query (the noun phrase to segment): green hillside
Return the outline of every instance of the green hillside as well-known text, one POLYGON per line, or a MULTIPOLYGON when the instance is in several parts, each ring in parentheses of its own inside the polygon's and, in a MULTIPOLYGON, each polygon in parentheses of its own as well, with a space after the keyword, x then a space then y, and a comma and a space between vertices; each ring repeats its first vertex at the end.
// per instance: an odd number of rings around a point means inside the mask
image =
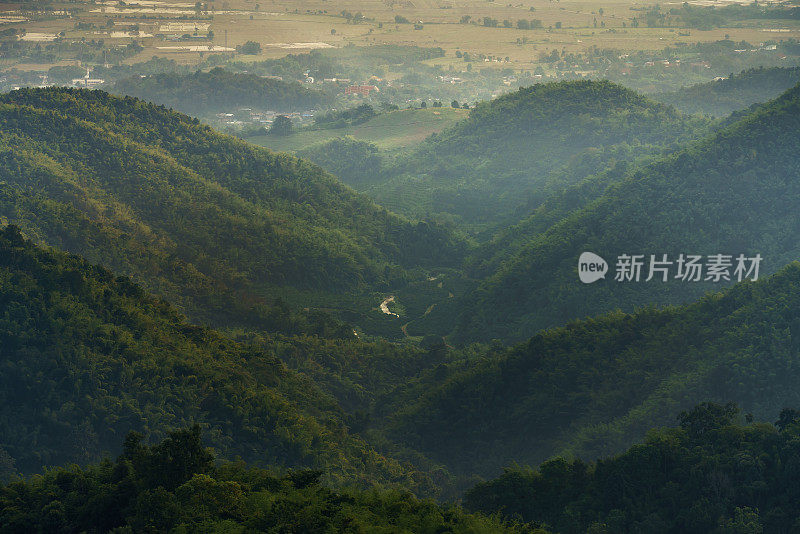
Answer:
POLYGON ((691 86, 672 92, 650 95, 655 100, 670 105, 686 113, 702 113, 719 117, 723 117, 735 111, 744 110, 753 104, 773 99, 800 82, 800 68, 796 67, 787 68, 777 67, 769 68, 759 67, 732 75, 724 79, 691 86))
MULTIPOLYGON (((639 283, 614 281, 616 258, 623 254, 666 255, 675 261, 681 253, 706 255, 720 254, 762 256, 761 274, 771 273, 800 256, 796 198, 800 192, 800 85, 729 125, 706 140, 625 173, 596 200, 562 218, 540 233, 525 234, 526 225, 520 225, 514 238, 525 242, 519 251, 504 258, 496 269, 466 301, 455 335, 456 340, 485 339, 522 339, 542 328, 615 309, 631 310, 636 306, 687 302, 709 290, 722 288, 727 282, 697 282, 676 280, 644 282, 647 266, 639 283), (608 260, 610 272, 606 279, 586 286, 577 277, 577 259, 584 250, 593 252, 608 260)), ((528 226, 537 229, 535 221, 528 226)))
POLYGON ((799 405, 800 321, 800 263, 794 263, 766 280, 742 283, 723 293, 712 293, 696 303, 683 307, 642 310, 633 314, 617 312, 543 331, 524 343, 509 349, 496 348, 479 357, 455 360, 431 370, 382 399, 380 406, 385 422, 379 425, 388 437, 445 465, 455 473, 492 475, 508 464, 535 465, 556 453, 592 459, 620 451, 642 437, 653 426, 672 424, 674 413, 704 401, 733 402, 760 418, 773 419, 783 407, 799 405))
POLYGON ((510 469, 497 479, 477 486, 466 495, 465 505, 470 509, 491 513, 498 512, 528 521, 544 521, 555 533, 602 532, 678 532, 690 534, 723 533, 772 533, 795 532, 800 518, 798 504, 797 459, 800 454, 800 412, 791 408, 782 411, 775 424, 753 423, 750 416, 742 417, 735 406, 704 403, 679 415, 680 428, 652 431, 644 442, 619 455, 588 464, 557 459, 543 464, 537 469, 510 469))
POLYGON ((708 121, 695 117, 685 117, 671 108, 651 101, 636 93, 606 81, 579 81, 534 85, 477 105, 467 118, 431 138, 376 177, 373 185, 360 188, 391 209, 414 215, 431 214, 455 220, 476 231, 514 218, 515 211, 531 203, 535 205, 550 194, 619 160, 630 160, 694 138, 707 131, 708 121), (554 176, 550 174, 565 168, 570 170, 554 176))
MULTIPOLYGON (((461 245, 442 230, 429 224, 415 224, 394 215, 348 188, 317 167, 286 155, 275 154, 216 132, 187 117, 129 97, 117 98, 102 92, 62 89, 15 91, 0 97, 0 216, 37 241, 76 253, 128 276, 175 303, 195 319, 217 325, 251 325, 263 320, 251 310, 267 303, 282 287, 312 293, 345 291, 367 293, 407 281, 407 269, 459 262, 461 245)), ((298 303, 304 307, 321 305, 313 299, 298 303)))
MULTIPOLYGON (((423 474, 375 452, 365 441, 348 433, 351 418, 334 399, 305 376, 288 369, 273 351, 235 343, 213 331, 191 325, 165 301, 148 296, 137 284, 74 256, 42 250, 23 239, 16 227, 8 226, 0 235, 0 448, 4 470, 28 474, 40 471, 44 466, 94 462, 109 452, 115 455, 126 432, 133 430, 162 438, 167 430, 198 423, 205 427, 209 442, 225 459, 240 457, 259 465, 324 468, 332 481, 360 484, 399 484, 425 493, 435 491, 435 485, 423 474)), ((304 352, 300 347, 294 349, 296 359, 304 352)), ((370 356, 365 346, 361 358, 370 356)))
POLYGON ((169 107, 194 116, 203 116, 221 112, 237 111, 242 106, 264 110, 287 111, 310 108, 329 104, 333 98, 320 91, 312 90, 295 81, 284 81, 272 78, 265 78, 252 74, 230 72, 218 67, 208 71, 198 71, 192 74, 162 73, 145 76, 135 76, 118 81, 114 86, 114 93, 132 96, 169 107))

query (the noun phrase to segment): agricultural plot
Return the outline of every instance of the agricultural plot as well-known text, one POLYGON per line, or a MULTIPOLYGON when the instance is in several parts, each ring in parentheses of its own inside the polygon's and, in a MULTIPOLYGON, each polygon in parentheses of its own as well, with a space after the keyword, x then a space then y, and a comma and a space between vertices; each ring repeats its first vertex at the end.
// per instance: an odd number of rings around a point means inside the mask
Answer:
POLYGON ((348 136, 373 143, 383 150, 392 151, 412 148, 429 136, 444 129, 467 115, 467 110, 444 107, 440 108, 398 110, 381 114, 362 124, 334 129, 302 130, 287 136, 266 135, 247 139, 250 141, 277 151, 295 151, 339 137, 348 136))

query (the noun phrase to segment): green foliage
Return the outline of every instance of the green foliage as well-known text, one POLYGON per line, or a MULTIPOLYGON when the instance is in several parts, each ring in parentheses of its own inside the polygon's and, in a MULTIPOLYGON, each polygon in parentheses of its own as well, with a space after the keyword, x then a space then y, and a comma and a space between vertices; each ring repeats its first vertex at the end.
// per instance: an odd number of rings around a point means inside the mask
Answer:
POLYGON ((743 110, 755 103, 764 101, 776 97, 800 81, 800 67, 786 68, 759 68, 750 69, 721 80, 695 85, 669 93, 661 93, 651 96, 656 100, 673 106, 687 113, 703 113, 719 117, 725 116, 735 111, 743 110))
MULTIPOLYGON (((774 418, 783 406, 800 404, 797 387, 800 352, 800 304, 794 296, 800 286, 800 264, 794 263, 769 279, 739 284, 723 294, 711 294, 693 305, 659 310, 647 309, 631 314, 617 312, 539 333, 524 344, 492 354, 484 349, 482 356, 461 359, 453 354, 446 365, 426 371, 420 378, 401 387, 384 401, 387 418, 381 425, 389 437, 444 464, 456 475, 478 473, 487 476, 511 462, 533 465, 557 453, 592 459, 622 450, 653 426, 670 423, 671 414, 703 401, 735 401, 757 417, 774 418)), ((686 429, 702 429, 689 418, 682 420, 686 429)), ((783 424, 788 427, 793 416, 788 413, 783 424)), ((729 415, 722 411, 714 416, 723 419, 729 415)))
POLYGON ((247 55, 257 55, 261 53, 261 43, 254 41, 248 41, 241 45, 237 45, 236 50, 239 53, 247 55))
POLYGON ((702 119, 684 117, 671 108, 650 101, 634 92, 608 82, 581 81, 534 85, 477 105, 468 118, 428 140, 381 175, 376 176, 374 185, 365 190, 391 209, 415 215, 430 214, 452 218, 473 230, 493 230, 515 216, 515 210, 522 208, 530 198, 534 206, 548 191, 559 190, 613 163, 612 146, 629 145, 636 155, 649 154, 696 137, 707 130, 708 122, 702 119), (588 151, 596 151, 607 158, 598 158, 595 166, 586 168, 572 167, 572 162, 588 151), (561 169, 567 169, 556 177, 551 174, 561 169))
POLYGON ((507 532, 512 533, 546 534, 543 530, 466 512, 456 507, 439 505, 429 500, 419 500, 407 492, 380 490, 359 491, 354 489, 335 491, 321 484, 319 470, 295 470, 283 475, 237 463, 214 463, 214 456, 202 445, 199 427, 170 432, 162 442, 151 446, 141 443, 142 435, 130 434, 126 437, 123 451, 116 461, 107 460, 82 468, 74 467, 53 469, 40 476, 0 487, 0 522, 5 533, 51 532, 344 532, 429 533, 448 532, 470 534, 507 532))
POLYGON ((86 70, 78 66, 70 65, 65 66, 56 66, 49 68, 47 74, 54 82, 63 83, 71 83, 73 79, 82 78, 86 75, 86 70))
POLYGON ((371 105, 365 103, 356 107, 338 111, 334 111, 315 117, 315 127, 322 128, 342 128, 348 126, 360 124, 376 116, 376 112, 371 105))
POLYGON ((609 260, 613 274, 615 258, 621 254, 667 254, 674 259, 681 253, 762 255, 762 273, 771 273, 798 257, 800 250, 797 244, 800 233, 794 213, 794 200, 798 193, 798 156, 800 145, 800 87, 795 87, 774 101, 744 115, 705 140, 612 178, 610 188, 599 187, 600 197, 574 211, 554 220, 552 226, 536 224, 537 212, 529 225, 520 225, 516 230, 523 233, 526 227, 540 228, 540 233, 516 236, 526 243, 483 282, 467 304, 456 332, 456 339, 523 339, 540 329, 617 308, 629 310, 652 303, 664 304, 686 302, 722 285, 709 282, 697 283, 618 283, 610 275, 606 281, 589 285, 580 284, 576 275, 576 260, 583 251, 592 251, 609 260))
POLYGON ((690 534, 756 534, 764 532, 794 532, 800 513, 796 466, 800 457, 800 427, 796 424, 780 429, 764 423, 739 424, 735 406, 703 404, 682 415, 680 428, 651 432, 644 442, 619 455, 588 464, 579 461, 551 460, 536 469, 508 469, 500 478, 478 485, 467 493, 464 504, 467 509, 489 513, 502 511, 507 516, 529 521, 544 521, 556 532, 570 533, 597 532, 680 532, 690 534), (700 424, 704 432, 697 432, 695 424, 700 424))
POLYGON ((254 74, 234 73, 218 67, 207 71, 198 71, 192 74, 160 73, 147 76, 133 76, 118 81, 114 87, 114 92, 139 98, 169 107, 182 112, 197 116, 206 115, 219 112, 235 110, 242 106, 265 110, 286 111, 317 106, 329 103, 330 97, 321 92, 305 88, 302 84, 293 81, 289 82, 271 78, 263 78, 254 74))
MULTIPOLYGON (((0 214, 37 241, 79 254, 131 277, 180 306, 195 320, 220 326, 256 326, 263 315, 257 310, 270 307, 263 294, 280 287, 366 291, 405 281, 407 268, 458 263, 463 246, 441 228, 428 224, 415 224, 394 215, 346 187, 317 167, 285 155, 278 155, 215 132, 192 119, 129 97, 119 98, 97 91, 51 89, 16 91, 3 96, 0 108, 0 214)), ((306 332, 321 332, 319 324, 306 332)))
POLYGON ((284 136, 292 134, 293 126, 291 119, 284 115, 278 115, 274 120, 269 132, 272 135, 284 136))
POLYGON ((383 159, 376 145, 365 141, 360 141, 348 136, 349 137, 338 138, 297 151, 298 156, 321 166, 347 183, 357 189, 366 184, 370 183, 382 170, 383 159))
MULTIPOLYGON (((40 471, 43 466, 96 461, 108 451, 115 451, 124 434, 131 430, 159 437, 168 429, 198 423, 204 427, 210 443, 226 458, 241 457, 256 464, 298 467, 324 467, 333 481, 364 484, 384 481, 431 493, 437 489, 426 476, 379 454, 345 429, 350 419, 337 402, 306 377, 288 369, 275 354, 291 354, 296 362, 319 351, 344 361, 351 353, 368 360, 372 353, 347 344, 341 348, 329 341, 326 348, 312 338, 293 345, 288 339, 260 349, 232 342, 214 331, 191 325, 164 301, 149 296, 129 280, 71 255, 42 251, 23 239, 17 228, 10 225, 0 232, 0 454, 0 474, 6 479, 16 471, 27 474, 40 471)), ((151 468, 158 485, 181 484, 179 474, 189 469, 177 461, 163 444, 164 465, 151 468)), ((129 437, 125 445, 130 457, 138 448, 138 440, 129 437)), ((190 465, 205 465, 208 461, 200 454, 186 460, 190 465)))

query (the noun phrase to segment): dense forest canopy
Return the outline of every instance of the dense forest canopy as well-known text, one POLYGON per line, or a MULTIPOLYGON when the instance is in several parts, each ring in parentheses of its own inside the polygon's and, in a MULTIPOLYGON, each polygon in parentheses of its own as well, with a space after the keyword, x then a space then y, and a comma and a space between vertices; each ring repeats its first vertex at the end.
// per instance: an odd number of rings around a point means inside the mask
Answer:
MULTIPOLYGON (((520 88, 512 70, 503 75, 507 93, 477 105, 460 121, 410 148, 341 134, 393 121, 390 101, 414 103, 420 72, 442 72, 445 50, 384 45, 362 56, 345 48, 226 65, 256 75, 209 68, 225 58, 211 55, 199 70, 153 59, 152 76, 124 78, 115 88, 128 96, 65 88, 23 89, 0 95, 0 530, 14 532, 424 532, 615 533, 619 532, 790 533, 800 524, 796 477, 800 407, 800 222, 800 88, 797 68, 760 69, 649 98, 608 81, 563 81, 520 88), (293 156, 275 153, 219 133, 169 106, 200 116, 233 106, 256 105, 275 110, 329 105, 337 80, 325 94, 271 75, 331 76, 350 68, 382 87, 378 97, 336 96, 338 111, 318 116, 315 126, 280 139, 310 141, 293 156), (683 271, 685 254, 699 254, 703 276, 647 276, 648 257, 683 271), (711 260, 718 254, 760 260, 757 273, 726 269, 712 281, 711 260), (640 276, 620 277, 618 259, 642 255, 640 276), (404 74, 394 86, 376 66, 404 74)), ((710 10, 683 7, 684 23, 770 12, 768 8, 710 10)), ((349 24, 381 23, 345 10, 339 16, 349 24)), ((646 12, 659 24, 679 15, 656 7, 646 12)), ((778 45, 759 45, 751 54, 779 54, 778 45)), ((580 60, 555 49, 554 63, 580 60)), ((519 31, 509 20, 485 28, 519 31)), ((416 135, 411 124, 396 137, 416 135)))
POLYGON ((499 478, 477 486, 466 494, 465 507, 487 513, 501 512, 506 516, 533 522, 543 522, 554 531, 563 533, 608 532, 678 532, 690 534, 787 533, 796 531, 800 517, 797 477, 800 437, 800 412, 794 409, 783 409, 774 424, 753 422, 750 415, 743 416, 734 404, 704 403, 679 414, 679 428, 653 430, 645 440, 621 454, 589 463, 556 459, 544 463, 537 469, 509 469, 499 478))
MULTIPOLYGON (((579 255, 587 250, 609 260, 612 276, 615 272, 615 258, 623 254, 666 255, 674 260, 682 253, 695 254, 762 255, 762 274, 773 272, 799 257, 796 209, 800 171, 800 85, 777 99, 742 116, 707 139, 623 173, 586 206, 570 212, 539 233, 525 235, 526 224, 515 228, 524 245, 499 265, 466 300, 456 334, 458 340, 523 339, 542 328, 617 308, 631 310, 638 305, 686 302, 722 285, 711 282, 684 283, 679 280, 643 282, 616 282, 613 276, 591 285, 581 284, 575 271, 579 255)), ((530 225, 535 228, 539 213, 534 212, 530 225)))
POLYGON ((129 97, 118 98, 99 91, 60 89, 25 89, 0 96, 0 169, 3 181, 0 191, 0 215, 39 242, 81 254, 137 281, 183 307, 194 319, 224 325, 261 321, 250 309, 265 303, 261 295, 270 288, 372 291, 407 279, 407 269, 459 262, 464 244, 433 224, 411 222, 393 214, 346 187, 319 168, 286 155, 276 154, 217 133, 193 119, 129 97))
POLYGON ((206 71, 198 71, 192 74, 160 73, 144 76, 133 76, 118 81, 114 86, 114 93, 132 96, 169 107, 194 116, 204 116, 216 113, 236 111, 243 106, 261 110, 290 111, 309 109, 329 105, 332 100, 332 96, 321 91, 307 88, 293 79, 288 81, 244 73, 235 73, 219 67, 206 71))
POLYGON ((534 465, 559 452, 590 460, 619 451, 640 439, 652 425, 669 424, 673 413, 703 401, 736 401, 746 411, 766 419, 775 418, 782 407, 800 405, 797 387, 800 352, 800 303, 796 297, 800 282, 800 264, 794 263, 767 279, 739 284, 724 293, 712 293, 693 305, 660 309, 647 308, 632 314, 616 312, 541 332, 528 341, 484 359, 451 362, 431 370, 385 397, 383 428, 392 438, 450 467, 456 474, 477 472, 488 476, 513 462, 534 465))
MULTIPOLYGON (((335 400, 306 376, 287 369, 272 347, 261 349, 232 342, 215 331, 191 325, 166 302, 148 295, 133 282, 75 256, 41 250, 23 238, 15 226, 7 226, 0 235, 0 391, 0 457, 7 472, 28 474, 40 471, 45 466, 99 461, 104 454, 117 451, 124 435, 132 429, 159 438, 169 429, 201 422, 211 445, 228 459, 240 457, 257 464, 290 467, 324 467, 333 480, 362 484, 378 482, 395 483, 404 480, 424 492, 436 489, 425 476, 377 453, 361 439, 347 433, 350 417, 335 400)), ((300 344, 292 350, 298 360, 306 349, 300 344)))
POLYGON ((307 469, 280 473, 246 466, 241 463, 216 462, 213 453, 202 445, 200 426, 173 431, 160 443, 147 445, 142 434, 130 433, 125 438, 122 452, 115 461, 107 460, 82 468, 75 467, 54 469, 43 476, 15 482, 0 488, 0 523, 6 533, 49 532, 339 532, 410 532, 431 533, 446 532, 470 534, 511 533, 546 534, 545 530, 466 512, 457 507, 439 505, 429 500, 419 500, 407 491, 363 490, 350 489, 334 491, 319 482, 323 471, 307 469))
POLYGON ((737 74, 732 74, 724 79, 695 85, 671 92, 652 95, 653 99, 673 106, 686 113, 702 113, 719 117, 723 117, 735 111, 743 110, 755 103, 760 103, 778 96, 783 92, 800 82, 800 67, 784 68, 780 67, 768 68, 760 67, 747 70, 737 74))
POLYGON ((697 137, 707 132, 709 121, 700 118, 684 116, 667 106, 651 101, 632 91, 606 81, 576 81, 533 85, 479 104, 466 119, 439 134, 435 134, 419 147, 373 178, 373 185, 360 180, 358 187, 392 209, 409 214, 433 214, 458 221, 467 228, 478 230, 507 222, 526 201, 539 202, 548 195, 621 159, 630 160, 697 137), (594 156, 590 166, 580 159, 586 152, 594 156), (568 172, 550 174, 567 167, 568 172))

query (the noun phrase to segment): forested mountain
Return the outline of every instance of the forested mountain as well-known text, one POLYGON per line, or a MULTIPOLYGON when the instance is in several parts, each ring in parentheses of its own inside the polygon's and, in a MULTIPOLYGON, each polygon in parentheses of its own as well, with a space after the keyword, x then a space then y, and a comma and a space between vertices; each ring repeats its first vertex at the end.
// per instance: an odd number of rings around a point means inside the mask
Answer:
POLYGON ((312 108, 330 104, 332 97, 318 90, 312 90, 295 81, 284 81, 272 78, 265 78, 254 74, 236 73, 218 67, 208 71, 198 71, 192 74, 162 73, 145 76, 135 76, 118 81, 114 86, 114 93, 128 95, 166 106, 191 115, 202 116, 214 113, 235 111, 244 106, 255 109, 281 111, 289 111, 312 108))
MULTIPOLYGON (((225 458, 241 457, 259 465, 324 468, 333 482, 400 484, 426 494, 437 488, 427 476, 379 454, 359 438, 348 433, 351 418, 334 399, 305 376, 288 369, 274 352, 234 343, 214 331, 189 324, 165 301, 149 296, 133 282, 75 256, 44 251, 24 240, 16 227, 10 225, 0 232, 0 445, 3 474, 39 472, 43 466, 98 461, 104 453, 118 451, 124 435, 131 430, 163 437, 168 429, 201 423, 211 444, 225 458)), ((293 349, 300 358, 302 346, 293 349)))
POLYGON ((771 100, 800 82, 800 68, 796 67, 787 68, 779 67, 768 68, 760 67, 733 74, 724 79, 691 86, 672 92, 655 94, 650 97, 655 100, 672 106, 686 113, 702 113, 719 117, 723 117, 735 111, 743 110, 755 103, 771 100))
POLYGON ((509 469, 498 479, 477 486, 466 495, 465 505, 470 509, 491 513, 498 512, 528 521, 543 521, 556 533, 632 532, 704 534, 763 533, 789 533, 797 530, 800 513, 797 477, 800 452, 800 412, 791 408, 782 411, 775 424, 744 422, 736 406, 705 403, 679 415, 680 428, 652 431, 644 442, 619 455, 587 464, 580 461, 551 460, 536 469, 509 469))
POLYGON ((123 452, 117 459, 82 468, 58 468, 38 477, 0 487, 0 523, 4 532, 25 534, 33 532, 398 532, 486 534, 503 533, 547 534, 544 530, 466 512, 454 506, 442 506, 428 500, 419 500, 408 492, 349 489, 335 492, 320 483, 321 470, 297 470, 281 474, 236 463, 215 463, 213 453, 202 446, 199 426, 188 429, 171 432, 162 442, 152 445, 143 444, 142 434, 132 433, 125 437, 123 452))
MULTIPOLYGON (((800 85, 765 106, 760 106, 704 141, 622 174, 597 200, 563 218, 539 234, 510 236, 526 242, 515 254, 509 255, 467 300, 455 336, 456 340, 483 339, 523 339, 540 329, 617 308, 632 310, 635 306, 686 302, 730 282, 706 282, 706 273, 699 282, 654 279, 647 283, 647 264, 639 282, 615 281, 616 257, 641 253, 649 263, 650 254, 676 261, 680 254, 762 256, 761 274, 772 272, 800 257, 798 220, 795 215, 800 187, 800 85), (576 272, 578 259, 583 251, 593 252, 608 260, 610 272, 606 279, 589 285, 580 283, 576 272)), ((528 225, 519 225, 518 231, 537 226, 535 220, 528 225)))
POLYGON ((386 418, 383 427, 389 437, 448 466, 455 474, 470 473, 491 474, 512 463, 534 465, 556 453, 592 459, 619 451, 641 438, 650 426, 671 424, 673 414, 702 401, 736 402, 759 418, 774 418, 783 407, 800 405, 800 393, 796 388, 800 358, 800 263, 794 263, 768 279, 738 284, 724 293, 712 293, 696 303, 682 307, 642 310, 634 314, 617 312, 541 332, 524 344, 480 358, 443 364, 385 397, 380 405, 386 418))
POLYGON ((254 306, 262 305, 269 288, 291 287, 316 291, 367 291, 404 281, 410 268, 460 262, 462 246, 447 233, 433 225, 403 220, 349 189, 317 167, 286 155, 279 155, 217 133, 192 119, 130 97, 118 98, 99 91, 59 89, 25 89, 0 96, 0 217, 20 227, 38 242, 69 250, 135 279, 188 312, 195 319, 219 325, 257 324, 265 319, 252 313, 254 306))
POLYGON ((659 151, 668 146, 677 146, 708 131, 709 121, 700 118, 683 116, 670 107, 653 102, 632 91, 606 81, 578 81, 534 85, 477 105, 468 118, 439 134, 434 135, 422 145, 374 178, 375 184, 359 187, 393 210, 413 214, 433 214, 458 221, 475 230, 493 226, 510 219, 516 210, 529 204, 536 205, 549 194, 619 161, 659 151))

